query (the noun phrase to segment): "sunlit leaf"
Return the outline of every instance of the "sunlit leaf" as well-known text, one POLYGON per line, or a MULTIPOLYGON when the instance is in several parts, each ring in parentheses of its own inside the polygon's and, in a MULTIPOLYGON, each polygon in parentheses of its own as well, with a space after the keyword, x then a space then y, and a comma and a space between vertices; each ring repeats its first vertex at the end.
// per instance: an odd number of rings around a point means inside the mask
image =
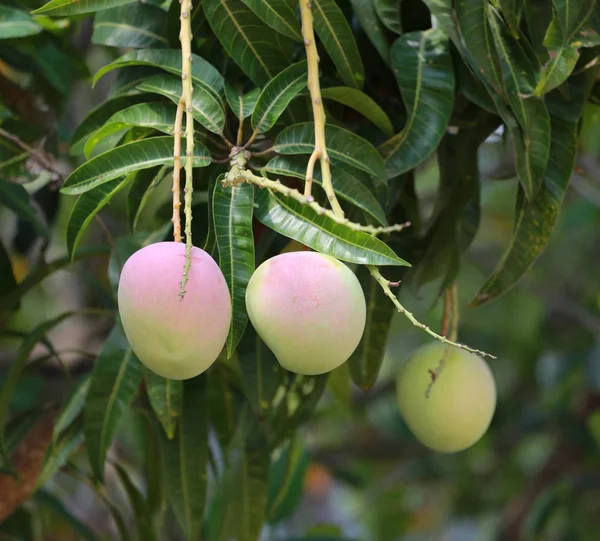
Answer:
POLYGON ((275 30, 288 37, 297 41, 302 41, 302 37, 300 31, 300 24, 293 9, 286 0, 242 0, 262 21, 275 30))
POLYGON ((7 6, 0 6, 0 39, 4 39, 19 38, 38 34, 43 31, 39 24, 25 11, 7 6))
POLYGON ((72 0, 52 0, 31 13, 36 14, 41 14, 55 16, 63 16, 86 13, 90 13, 130 3, 135 0, 78 0, 76 3, 72 0))

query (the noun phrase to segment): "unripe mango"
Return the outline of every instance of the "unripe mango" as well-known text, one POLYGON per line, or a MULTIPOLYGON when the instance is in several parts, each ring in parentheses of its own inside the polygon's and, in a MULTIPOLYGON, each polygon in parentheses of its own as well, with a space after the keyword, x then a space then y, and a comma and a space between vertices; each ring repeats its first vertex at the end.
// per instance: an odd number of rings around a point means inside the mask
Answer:
POLYGON ((224 346, 231 322, 231 298, 224 276, 215 261, 203 250, 193 247, 191 255, 192 259, 184 299, 179 299, 180 283, 182 279, 185 259, 185 244, 173 242, 160 242, 145 247, 137 251, 126 262, 121 273, 118 290, 118 303, 121 319, 129 344, 142 363, 159 375, 170 379, 181 380, 194 377, 205 371, 216 359, 224 346))
POLYGON ((486 362, 480 357, 467 351, 438 342, 434 342, 419 348, 413 352, 400 368, 397 378, 397 399, 402 416, 413 433, 424 445, 439 452, 450 453, 466 449, 479 440, 487 430, 494 414, 496 402, 496 390, 494 378, 486 362), (444 362, 442 370, 434 376, 442 358, 444 362), (436 380, 431 385, 433 376, 436 380))
POLYGON ((329 372, 344 363, 358 346, 365 328, 366 312, 366 302, 360 283, 352 271, 345 265, 332 257, 313 252, 289 252, 274 257, 261 264, 250 279, 246 295, 246 304, 249 317, 256 331, 275 355, 282 366, 288 370, 302 375, 315 375, 329 372))

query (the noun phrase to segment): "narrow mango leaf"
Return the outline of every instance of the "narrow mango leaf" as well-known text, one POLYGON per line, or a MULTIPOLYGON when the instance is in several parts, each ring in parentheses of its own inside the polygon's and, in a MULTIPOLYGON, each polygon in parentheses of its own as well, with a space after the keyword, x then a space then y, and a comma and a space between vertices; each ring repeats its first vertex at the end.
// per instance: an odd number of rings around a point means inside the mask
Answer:
POLYGON ((207 19, 213 31, 227 52, 231 57, 257 86, 263 86, 284 68, 288 66, 291 56, 293 42, 280 35, 274 35, 271 29, 265 24, 240 0, 204 0, 203 7, 207 19))
POLYGON ((527 28, 533 48, 542 62, 546 61, 548 57, 548 53, 543 44, 545 36, 552 20, 552 6, 551 2, 538 2, 529 0, 524 3, 525 20, 527 24, 527 28))
POLYGON ((150 370, 144 367, 144 375, 148 397, 153 410, 161 424, 168 439, 173 440, 178 420, 181 415, 182 407, 183 385, 181 381, 173 380, 161 377, 150 370))
POLYGON ((367 306, 367 315, 364 333, 358 346, 348 361, 350 373, 353 382, 364 391, 369 391, 376 382, 384 357, 388 334, 395 309, 379 285, 372 278, 366 267, 359 267, 356 273, 364 292, 367 306))
POLYGON ((101 11, 94 18, 94 31, 92 37, 92 43, 105 46, 139 48, 159 48, 168 46, 168 41, 166 37, 167 29, 167 21, 163 10, 155 5, 136 2, 101 11))
POLYGON ((360 90, 348 87, 329 87, 331 88, 322 89, 321 93, 323 98, 332 100, 347 106, 360 113, 374 124, 385 134, 389 136, 393 135, 394 129, 391 121, 383 109, 371 98, 360 90))
MULTIPOLYGON (((350 168, 345 168, 332 165, 331 169, 333 186, 335 191, 341 198, 362 209, 374 218, 382 225, 388 225, 385 213, 376 197, 372 193, 370 185, 362 181, 360 173, 354 176, 353 172, 358 172, 350 168)), ((299 156, 279 156, 269 161, 263 170, 278 175, 305 179, 306 160, 299 156)), ((322 179, 320 168, 316 168, 313 177, 315 183, 322 185, 322 179)))
POLYGON ((300 31, 300 23, 297 18, 295 12, 286 0, 242 0, 260 19, 270 27, 285 36, 299 42, 303 41, 300 31))
POLYGON ((402 131, 383 144, 379 149, 385 160, 388 178, 395 176, 412 169, 431 155, 446 131, 449 124, 454 102, 455 79, 448 41, 441 30, 432 29, 425 32, 412 32, 404 35, 396 40, 391 49, 391 60, 408 114, 406 124, 402 131))
POLYGON ((533 93, 534 96, 541 96, 559 86, 569 77, 576 65, 580 55, 578 49, 574 47, 566 47, 556 50, 550 52, 550 58, 542 67, 539 81, 533 93))
POLYGON ((534 199, 528 202, 524 197, 520 196, 512 242, 495 271, 478 293, 470 305, 477 306, 499 297, 513 287, 531 267, 546 246, 553 230, 572 171, 576 154, 577 140, 577 126, 582 113, 585 100, 585 93, 583 89, 582 74, 570 81, 566 96, 557 91, 546 96, 546 102, 551 112, 552 145, 548 165, 542 185, 534 199))
POLYGON ((210 422, 214 428, 220 445, 222 449, 226 449, 229 445, 236 429, 236 424, 239 417, 239 413, 242 405, 247 406, 245 399, 238 390, 238 376, 220 360, 225 360, 226 355, 223 351, 215 364, 216 368, 214 377, 208 378, 207 387, 208 398, 207 398, 210 422))
POLYGON ((282 382, 282 369, 275 356, 250 325, 243 336, 238 347, 239 365, 243 376, 241 379, 245 395, 255 414, 260 417, 266 414, 271 405, 282 382))
POLYGON ((248 322, 245 299, 247 285, 255 268, 254 251, 254 241, 252 227, 254 191, 253 186, 245 183, 225 188, 218 181, 215 186, 213 198, 213 217, 219 254, 219 264, 223 272, 230 291, 232 302, 232 320, 227 342, 227 349, 228 359, 232 355, 243 335, 248 322))
POLYGON ((133 233, 136 232, 138 228, 139 219, 144 209, 153 192, 168 175, 170 171, 167 165, 139 171, 133 174, 133 178, 127 196, 127 213, 129 225, 133 233))
POLYGON ((389 63, 389 44, 385 34, 385 30, 382 26, 377 16, 374 6, 374 0, 350 0, 355 13, 360 23, 362 28, 381 57, 387 63, 389 63))
POLYGON ((76 419, 57 439, 53 440, 46 452, 41 470, 38 475, 36 482, 36 488, 44 487, 54 476, 77 452, 83 448, 84 438, 81 419, 76 419))
POLYGON ((258 99, 251 118, 251 125, 255 133, 260 134, 266 132, 273 127, 281 115, 295 96, 306 87, 307 81, 307 61, 302 61, 285 69, 276 76, 265 86, 258 99))
POLYGON ((6 6, 0 6, 0 39, 6 39, 19 38, 38 34, 42 31, 42 27, 25 11, 6 6))
MULTIPOLYGON (((219 134, 223 133, 225 122, 225 114, 220 99, 215 98, 213 94, 201 87, 195 87, 192 98, 193 116, 199 123, 210 131, 219 134)), ((182 94, 182 83, 180 79, 172 76, 160 74, 149 78, 137 85, 138 89, 143 91, 162 95, 170 99, 173 103, 178 104, 182 94)))
POLYGON ((401 6, 402 0, 373 0, 374 7, 377 14, 382 23, 385 25, 387 29, 399 35, 403 33, 401 21, 401 6))
POLYGON ((46 227, 35 208, 30 204, 30 197, 27 191, 22 185, 0 178, 0 205, 7 207, 11 210, 19 217, 31 223, 34 227, 38 235, 45 239, 48 239, 48 232, 46 227))
MULTIPOLYGON (((159 68, 181 77, 181 50, 171 49, 167 50, 159 49, 142 49, 128 52, 114 61, 102 67, 95 75, 93 79, 93 85, 104 75, 113 70, 130 66, 147 66, 159 68)), ((217 69, 198 55, 192 54, 192 80, 195 88, 202 88, 213 94, 215 98, 220 99, 220 93, 224 85, 224 79, 217 69)))
POLYGON ((522 130, 522 143, 524 152, 516 152, 516 161, 518 177, 528 199, 532 199, 541 184, 548 159, 550 148, 550 118, 542 99, 535 97, 526 97, 534 93, 541 66, 533 64, 533 59, 520 44, 521 40, 515 39, 497 13, 488 7, 488 19, 502 69, 503 84, 506 89, 508 103, 522 130))
POLYGON ((307 205, 303 205, 291 199, 265 189, 257 191, 255 214, 258 220, 274 230, 305 245, 310 247, 319 252, 330 255, 345 262, 375 265, 391 265, 410 266, 407 262, 399 258, 387 245, 377 238, 362 232, 354 231, 343 225, 337 223, 327 216, 318 214, 307 205))
POLYGON ((364 81, 364 69, 361 57, 351 29, 345 16, 334 0, 312 0, 312 9, 315 31, 325 49, 335 65, 341 78, 348 87, 362 88, 364 81))
POLYGON ((225 95, 228 103, 235 116, 240 120, 243 120, 252 114, 256 105, 259 96, 261 92, 260 89, 256 88, 243 95, 238 94, 236 90, 226 82, 225 87, 225 95))
MULTIPOLYGON (((75 170, 66 180, 61 191, 66 194, 73 195, 81 194, 114 179, 142 169, 147 169, 159 165, 173 165, 173 137, 155 137, 126 144, 96 156, 75 170)), ((204 167, 210 164, 211 160, 208 150, 200 142, 195 142, 193 162, 193 167, 204 167)), ((181 157, 182 165, 185 163, 186 157, 181 157)), ((181 145, 185 145, 184 139, 181 145)))
POLYGON ((207 230, 206 237, 203 249, 205 251, 212 256, 218 264, 219 262, 219 254, 213 216, 213 201, 216 184, 220 182, 222 174, 214 172, 209 179, 207 190, 207 230))
POLYGON ((90 385, 84 408, 84 431, 87 451, 92 469, 96 478, 100 480, 104 479, 104 471, 106 452, 112 441, 114 433, 125 409, 129 407, 135 396, 142 379, 142 365, 133 353, 121 328, 117 325, 113 329, 106 340, 94 364, 90 385))
POLYGON ((499 0, 498 4, 506 21, 508 26, 515 37, 519 36, 520 26, 520 22, 522 17, 525 0, 499 0))
POLYGON ((586 22, 592 11, 596 6, 596 0, 552 0, 555 16, 555 23, 560 29, 560 33, 563 37, 563 44, 569 44, 576 33, 586 22))
POLYGON ((77 534, 77 539, 84 541, 99 541, 99 539, 88 527, 85 523, 70 512, 60 498, 45 490, 40 490, 35 493, 33 499, 38 505, 51 511, 53 515, 59 518, 70 527, 73 533, 77 534))
POLYGON ((206 379, 204 375, 183 382, 183 407, 175 439, 169 440, 163 433, 161 439, 163 455, 163 470, 166 474, 166 485, 170 503, 187 540, 200 539, 207 489, 208 441, 208 419, 207 414, 206 379))
POLYGON ((327 388, 329 392, 334 400, 344 413, 350 413, 351 409, 352 389, 352 381, 350 377, 350 373, 348 363, 344 363, 328 373, 327 388))
POLYGON ((176 108, 164 103, 157 102, 155 103, 141 103, 133 105, 116 113, 109 118, 104 125, 89 136, 84 147, 84 153, 87 159, 91 156, 96 145, 105 138, 117 132, 133 127, 142 127, 157 130, 167 134, 172 133, 175 120, 176 108))
POLYGON ((75 2, 72 0, 52 0, 31 13, 36 15, 65 16, 94 12, 130 3, 135 0, 79 0, 75 2))
POLYGON ((77 386, 75 390, 64 404, 55 420, 53 435, 53 440, 56 441, 71 425, 79 415, 83 409, 84 405, 90 385, 91 378, 88 374, 77 386))
MULTIPOLYGON (((327 143, 327 149, 331 158, 366 172, 382 180, 386 179, 385 165, 380 155, 371 143, 349 131, 335 126, 328 125, 325 130, 327 143)), ((313 122, 307 122, 293 125, 281 131, 275 139, 274 148, 275 152, 288 155, 303 154, 309 154, 313 152, 315 143, 314 126, 313 122)))

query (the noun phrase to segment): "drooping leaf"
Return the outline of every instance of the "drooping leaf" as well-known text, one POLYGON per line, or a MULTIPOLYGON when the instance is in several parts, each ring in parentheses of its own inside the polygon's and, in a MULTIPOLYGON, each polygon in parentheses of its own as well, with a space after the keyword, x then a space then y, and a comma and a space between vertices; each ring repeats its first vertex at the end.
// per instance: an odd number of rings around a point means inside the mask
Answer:
POLYGON ((273 31, 259 19, 241 0, 204 0, 203 7, 207 19, 212 29, 224 48, 231 57, 257 86, 263 86, 289 64, 291 56, 291 46, 293 42, 282 36, 277 37, 281 39, 273 39, 273 31), (265 38, 271 36, 270 40, 265 38))
POLYGON ((539 81, 533 93, 534 96, 540 96, 552 90, 562 84, 571 74, 579 58, 579 52, 577 48, 569 46, 550 52, 550 58, 542 67, 539 81))
POLYGON ((39 34, 42 30, 41 26, 25 11, 7 6, 0 6, 0 39, 4 39, 19 38, 39 34))
POLYGON ((219 172, 214 172, 209 179, 207 190, 207 225, 206 223, 207 230, 205 242, 203 248, 218 264, 219 261, 219 254, 213 216, 213 207, 212 200, 213 202, 215 188, 220 176, 219 172))
POLYGON ((371 98, 360 90, 348 87, 331 87, 322 89, 321 94, 323 98, 332 100, 347 106, 360 113, 374 124, 385 134, 389 136, 393 135, 394 129, 389 117, 381 107, 371 98))
POLYGON ((77 534, 77 538, 83 541, 99 541, 99 539, 80 518, 76 517, 65 505, 59 497, 46 490, 38 490, 34 496, 34 500, 38 505, 51 511, 57 517, 67 524, 73 532, 77 534))
POLYGON ((395 309, 379 285, 371 276, 366 267, 360 267, 356 273, 364 292, 367 306, 367 315, 364 333, 357 348, 348 360, 348 364, 352 381, 364 391, 370 390, 376 382, 383 360, 390 326, 395 309))
POLYGON ((205 376, 200 376, 183 382, 183 406, 175 438, 170 441, 163 433, 161 439, 163 455, 163 468, 166 474, 166 484, 169 500, 187 540, 199 539, 202 523, 207 490, 208 438, 208 428, 206 382, 205 376))
POLYGON ((546 101, 551 113, 552 123, 552 146, 548 164, 542 185, 534 199, 528 202, 523 196, 519 198, 515 226, 511 243, 497 268, 472 301, 472 305, 476 306, 497 298, 512 288, 529 269, 546 246, 553 230, 558 214, 572 171, 576 152, 578 123, 582 113, 585 96, 583 85, 584 74, 570 81, 567 97, 556 91, 548 95, 546 101))
POLYGON ((388 177, 396 176, 415 167, 431 155, 446 131, 449 124, 453 107, 455 83, 454 72, 447 39, 441 31, 436 29, 423 32, 412 32, 404 35, 396 40, 391 49, 391 60, 408 114, 406 123, 402 131, 383 144, 379 149, 385 160, 388 177))
POLYGON ((348 87, 362 88, 364 81, 364 70, 362 60, 352 31, 343 13, 334 0, 312 0, 312 10, 315 31, 325 49, 335 65, 341 78, 348 87))
POLYGON ((399 35, 403 33, 401 21, 401 4, 403 0, 373 0, 374 7, 377 14, 382 23, 391 31, 399 35))
POLYGON ((292 199, 266 190, 257 190, 255 215, 262 223, 280 233, 322 253, 331 255, 343 261, 354 263, 377 265, 409 265, 399 258, 388 246, 378 239, 366 233, 354 231, 343 225, 337 223, 327 216, 318 214, 307 205, 303 205, 292 199))
POLYGON ((52 441, 46 452, 43 463, 36 482, 36 488, 44 487, 54 476, 79 450, 83 448, 84 438, 81 420, 77 419, 56 439, 52 441))
POLYGON ((149 369, 144 368, 144 375, 148 397, 152 408, 164 429, 166 436, 171 441, 174 437, 178 419, 181 415, 182 409, 183 385, 181 381, 168 379, 159 376, 149 369))
POLYGON ((563 37, 563 44, 569 44, 579 29, 581 29, 596 6, 596 0, 552 0, 555 16, 553 23, 558 26, 560 35, 563 37))
MULTIPOLYGON (((333 186, 336 193, 343 199, 362 209, 373 217, 382 225, 387 225, 385 213, 376 197, 372 193, 370 185, 366 184, 358 173, 354 176, 353 172, 359 173, 358 171, 333 165, 331 169, 333 186)), ((272 174, 304 179, 306 170, 306 160, 299 156, 279 156, 269 161, 264 170, 272 174)), ((314 182, 321 185, 322 181, 320 168, 316 168, 313 177, 314 182)))
POLYGON ((278 119, 295 96, 306 87, 307 75, 307 65, 306 61, 301 61, 285 69, 276 76, 265 86, 258 99, 251 118, 251 125, 255 133, 259 134, 266 132, 274 126, 278 119))
POLYGON ((169 167, 165 166, 159 167, 157 167, 136 172, 133 176, 127 196, 127 215, 130 228, 133 232, 137 232, 139 219, 147 203, 153 192, 165 178, 168 174, 169 167))
MULTIPOLYGON (((366 172, 382 180, 386 179, 385 166, 381 157, 371 143, 349 131, 335 126, 327 125, 325 131, 328 153, 332 159, 366 172)), ((281 131, 276 138, 273 149, 278 153, 288 155, 301 154, 309 154, 313 152, 315 143, 314 124, 309 122, 292 125, 281 131)))
POLYGON ((224 275, 230 291, 232 302, 232 320, 227 342, 227 353, 230 358, 243 335, 248 322, 245 300, 247 286, 255 267, 254 254, 254 241, 252 229, 254 189, 252 185, 244 183, 226 188, 222 187, 221 182, 216 182, 213 198, 213 217, 219 254, 219 263, 224 275))
POLYGON ((0 205, 4 206, 8 208, 21 218, 29 222, 34 226, 37 233, 43 238, 48 238, 48 232, 46 227, 37 211, 31 203, 30 197, 27 191, 22 185, 11 182, 0 177, 0 205))
MULTIPOLYGON (((181 54, 180 50, 171 49, 167 50, 159 49, 144 49, 129 52, 112 62, 102 67, 95 75, 93 80, 94 84, 107 73, 113 70, 130 66, 145 66, 156 67, 181 77, 181 54)), ((220 93, 224 85, 223 77, 216 68, 198 55, 192 54, 192 80, 195 88, 203 88, 208 92, 213 94, 215 98, 220 99, 220 93)))
MULTIPOLYGON (((173 165, 173 137, 155 137, 129 143, 103 153, 93 158, 74 171, 66 180, 61 191, 66 194, 73 195, 81 194, 121 176, 137 171, 150 168, 159 165, 173 165)), ((200 143, 196 141, 194 147, 193 167, 204 167, 210 164, 210 155, 207 149, 200 143)), ((183 165, 187 158, 183 155, 181 159, 183 165)), ((185 149, 185 142, 182 137, 182 145, 185 149)))
POLYGON ((374 6, 374 0, 350 0, 356 15, 360 23, 362 28, 379 54, 386 63, 389 63, 389 44, 386 37, 385 32, 377 16, 374 6))
POLYGON ((168 46, 166 35, 167 23, 164 11, 155 5, 136 2, 101 11, 94 18, 94 31, 92 37, 92 43, 99 45, 118 47, 145 48, 159 48, 168 46))
POLYGON ((142 365, 133 353, 121 328, 117 325, 113 329, 106 340, 94 364, 90 385, 84 408, 84 431, 87 451, 94 474, 100 480, 104 478, 104 469, 106 453, 112 441, 114 433, 123 413, 133 400, 142 380, 142 365))
POLYGON ((243 120, 252 114, 256 105, 259 96, 261 92, 260 89, 256 88, 248 92, 244 95, 239 95, 227 82, 225 85, 225 95, 228 103, 234 114, 238 119, 243 120))
POLYGON ((83 409, 89 388, 91 379, 89 375, 88 375, 78 384, 75 390, 64 404, 61 409, 55 420, 53 435, 53 440, 56 441, 62 433, 66 431, 73 422, 79 415, 83 409))
POLYGON ((524 10, 528 33, 533 47, 541 61, 545 61, 548 55, 547 51, 543 44, 545 36, 552 19, 552 2, 536 1, 529 0, 524 2, 524 10))
POLYGON ((506 21, 508 26, 513 34, 518 37, 521 18, 523 13, 524 4, 524 0, 499 0, 499 6, 506 21))
POLYGON ((293 9, 286 0, 242 0, 260 19, 270 27, 287 37, 297 41, 302 41, 302 36, 300 32, 300 24, 293 9))
MULTIPOLYGON (((211 132, 219 134, 223 133, 225 122, 225 114, 219 99, 215 98, 213 94, 201 87, 195 87, 192 98, 193 116, 197 121, 211 132)), ((145 92, 149 92, 162 95, 170 99, 173 103, 178 104, 182 94, 182 83, 180 79, 172 76, 160 74, 149 78, 136 86, 137 88, 145 92)))
POLYGON ((89 13, 107 9, 114 7, 119 6, 133 2, 135 0, 80 0, 76 2, 72 0, 52 0, 31 13, 37 15, 66 16, 78 14, 89 13))

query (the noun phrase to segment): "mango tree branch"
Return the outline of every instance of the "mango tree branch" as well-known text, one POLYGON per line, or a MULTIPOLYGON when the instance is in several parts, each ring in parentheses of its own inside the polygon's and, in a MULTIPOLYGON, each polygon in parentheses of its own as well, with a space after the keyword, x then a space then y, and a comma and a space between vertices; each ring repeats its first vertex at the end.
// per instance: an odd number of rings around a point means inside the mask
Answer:
POLYGON ((308 79, 307 84, 311 97, 315 128, 315 146, 308 165, 306 175, 304 196, 311 196, 314 166, 317 159, 320 160, 323 188, 327 196, 333 211, 337 216, 344 217, 344 213, 337 199, 333 188, 329 157, 327 152, 325 132, 326 118, 320 90, 319 73, 319 59, 315 39, 313 24, 312 5, 311 0, 299 0, 302 24, 302 33, 306 49, 308 69, 308 79))
POLYGON ((181 301, 184 296, 191 262, 192 240, 192 231, 191 227, 192 219, 193 174, 194 134, 194 125, 192 99, 193 90, 192 79, 192 63, 191 42, 192 38, 191 25, 191 0, 181 0, 181 24, 180 37, 182 57, 182 95, 186 116, 186 155, 185 166, 186 180, 184 192, 185 233, 186 241, 186 255, 179 296, 181 301))
POLYGON ((172 187, 173 209, 172 221, 173 225, 173 236, 175 242, 182 242, 180 214, 181 201, 180 194, 181 149, 181 139, 182 121, 185 104, 183 97, 179 101, 177 109, 174 128, 173 132, 174 136, 174 163, 172 187))

